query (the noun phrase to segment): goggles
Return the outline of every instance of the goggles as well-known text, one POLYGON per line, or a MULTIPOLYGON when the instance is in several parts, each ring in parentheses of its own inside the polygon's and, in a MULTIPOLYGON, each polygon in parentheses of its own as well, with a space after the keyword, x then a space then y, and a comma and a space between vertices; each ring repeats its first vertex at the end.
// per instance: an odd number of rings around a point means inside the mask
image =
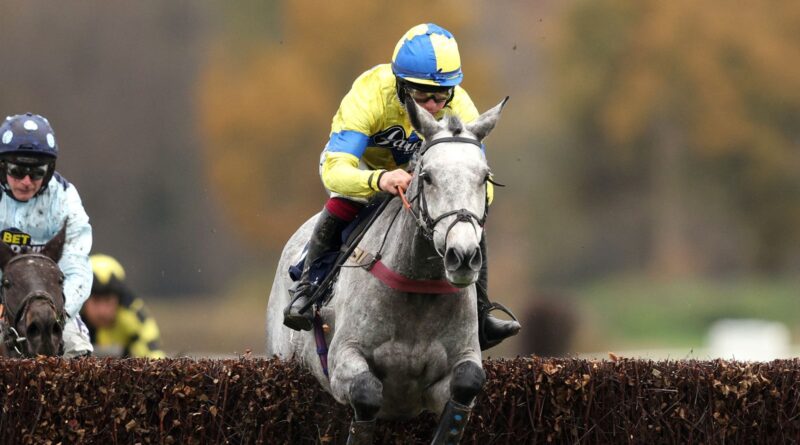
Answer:
POLYGON ((48 173, 48 164, 39 164, 35 165, 25 164, 18 164, 10 162, 6 162, 6 173, 15 179, 22 180, 28 175, 32 181, 41 180, 48 173))
POLYGON ((418 103, 423 104, 432 99, 437 103, 442 103, 452 98, 453 94, 453 87, 443 91, 431 92, 422 91, 412 87, 406 87, 406 90, 413 100, 418 103))

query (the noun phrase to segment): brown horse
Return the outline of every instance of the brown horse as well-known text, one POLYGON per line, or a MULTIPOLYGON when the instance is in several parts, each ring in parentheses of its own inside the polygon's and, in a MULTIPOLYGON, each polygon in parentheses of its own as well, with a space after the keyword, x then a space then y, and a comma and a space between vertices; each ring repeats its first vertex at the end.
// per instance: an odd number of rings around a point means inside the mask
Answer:
POLYGON ((62 254, 66 235, 66 222, 61 230, 43 248, 39 253, 16 253, 6 244, 0 241, 0 268, 3 272, 0 294, 0 331, 2 335, 0 346, 0 356, 31 357, 39 355, 54 356, 63 354, 62 334, 65 317, 63 287, 64 276, 57 263, 62 254))

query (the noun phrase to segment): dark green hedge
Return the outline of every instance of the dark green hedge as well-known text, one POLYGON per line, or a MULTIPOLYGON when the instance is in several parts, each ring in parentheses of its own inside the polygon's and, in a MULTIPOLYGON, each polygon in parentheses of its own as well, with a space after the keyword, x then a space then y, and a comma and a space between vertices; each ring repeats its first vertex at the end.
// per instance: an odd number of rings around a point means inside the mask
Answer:
MULTIPOLYGON (((0 442, 8 444, 73 443, 121 444, 296 443, 344 443, 351 412, 320 391, 314 378, 291 362, 245 358, 238 360, 208 360, 170 359, 157 361, 100 359, 62 360, 58 359, 0 360, 1 405, 0 442)), ((751 364, 723 361, 679 361, 657 362, 622 359, 615 362, 562 359, 520 358, 512 360, 487 360, 484 364, 489 380, 476 405, 463 443, 505 444, 528 443, 582 443, 589 444, 638 443, 723 443, 727 444, 796 443, 800 436, 799 360, 751 364)), ((404 422, 379 422, 376 443, 428 443, 437 420, 430 414, 404 422)))

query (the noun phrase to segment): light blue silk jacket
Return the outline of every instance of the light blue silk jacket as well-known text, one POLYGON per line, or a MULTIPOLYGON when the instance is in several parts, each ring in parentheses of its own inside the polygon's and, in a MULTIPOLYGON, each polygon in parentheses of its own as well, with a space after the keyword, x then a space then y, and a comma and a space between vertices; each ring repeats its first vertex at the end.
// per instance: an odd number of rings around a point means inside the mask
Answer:
POLYGON ((76 188, 56 172, 49 182, 45 190, 27 202, 19 202, 0 191, 0 240, 11 246, 16 251, 22 250, 24 245, 35 251, 41 250, 45 243, 55 236, 67 220, 66 239, 62 256, 58 264, 65 276, 64 286, 65 308, 70 317, 74 318, 90 294, 93 276, 88 257, 92 243, 92 229, 76 188))

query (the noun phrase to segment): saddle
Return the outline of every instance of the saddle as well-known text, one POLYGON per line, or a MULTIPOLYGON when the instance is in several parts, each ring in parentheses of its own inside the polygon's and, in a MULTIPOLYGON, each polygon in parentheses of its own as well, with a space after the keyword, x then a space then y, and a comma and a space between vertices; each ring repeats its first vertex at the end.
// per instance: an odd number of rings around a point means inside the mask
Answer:
MULTIPOLYGON (((353 221, 341 233, 341 245, 336 250, 332 250, 320 255, 314 263, 310 265, 309 278, 312 283, 322 283, 314 301, 328 301, 330 297, 331 285, 336 278, 342 265, 355 248, 363 235, 381 213, 393 196, 386 194, 381 194, 370 200, 368 204, 361 209, 353 221)), ((306 254, 309 245, 305 245, 301 259, 297 263, 290 266, 288 272, 292 281, 298 281, 305 266, 306 254)))

